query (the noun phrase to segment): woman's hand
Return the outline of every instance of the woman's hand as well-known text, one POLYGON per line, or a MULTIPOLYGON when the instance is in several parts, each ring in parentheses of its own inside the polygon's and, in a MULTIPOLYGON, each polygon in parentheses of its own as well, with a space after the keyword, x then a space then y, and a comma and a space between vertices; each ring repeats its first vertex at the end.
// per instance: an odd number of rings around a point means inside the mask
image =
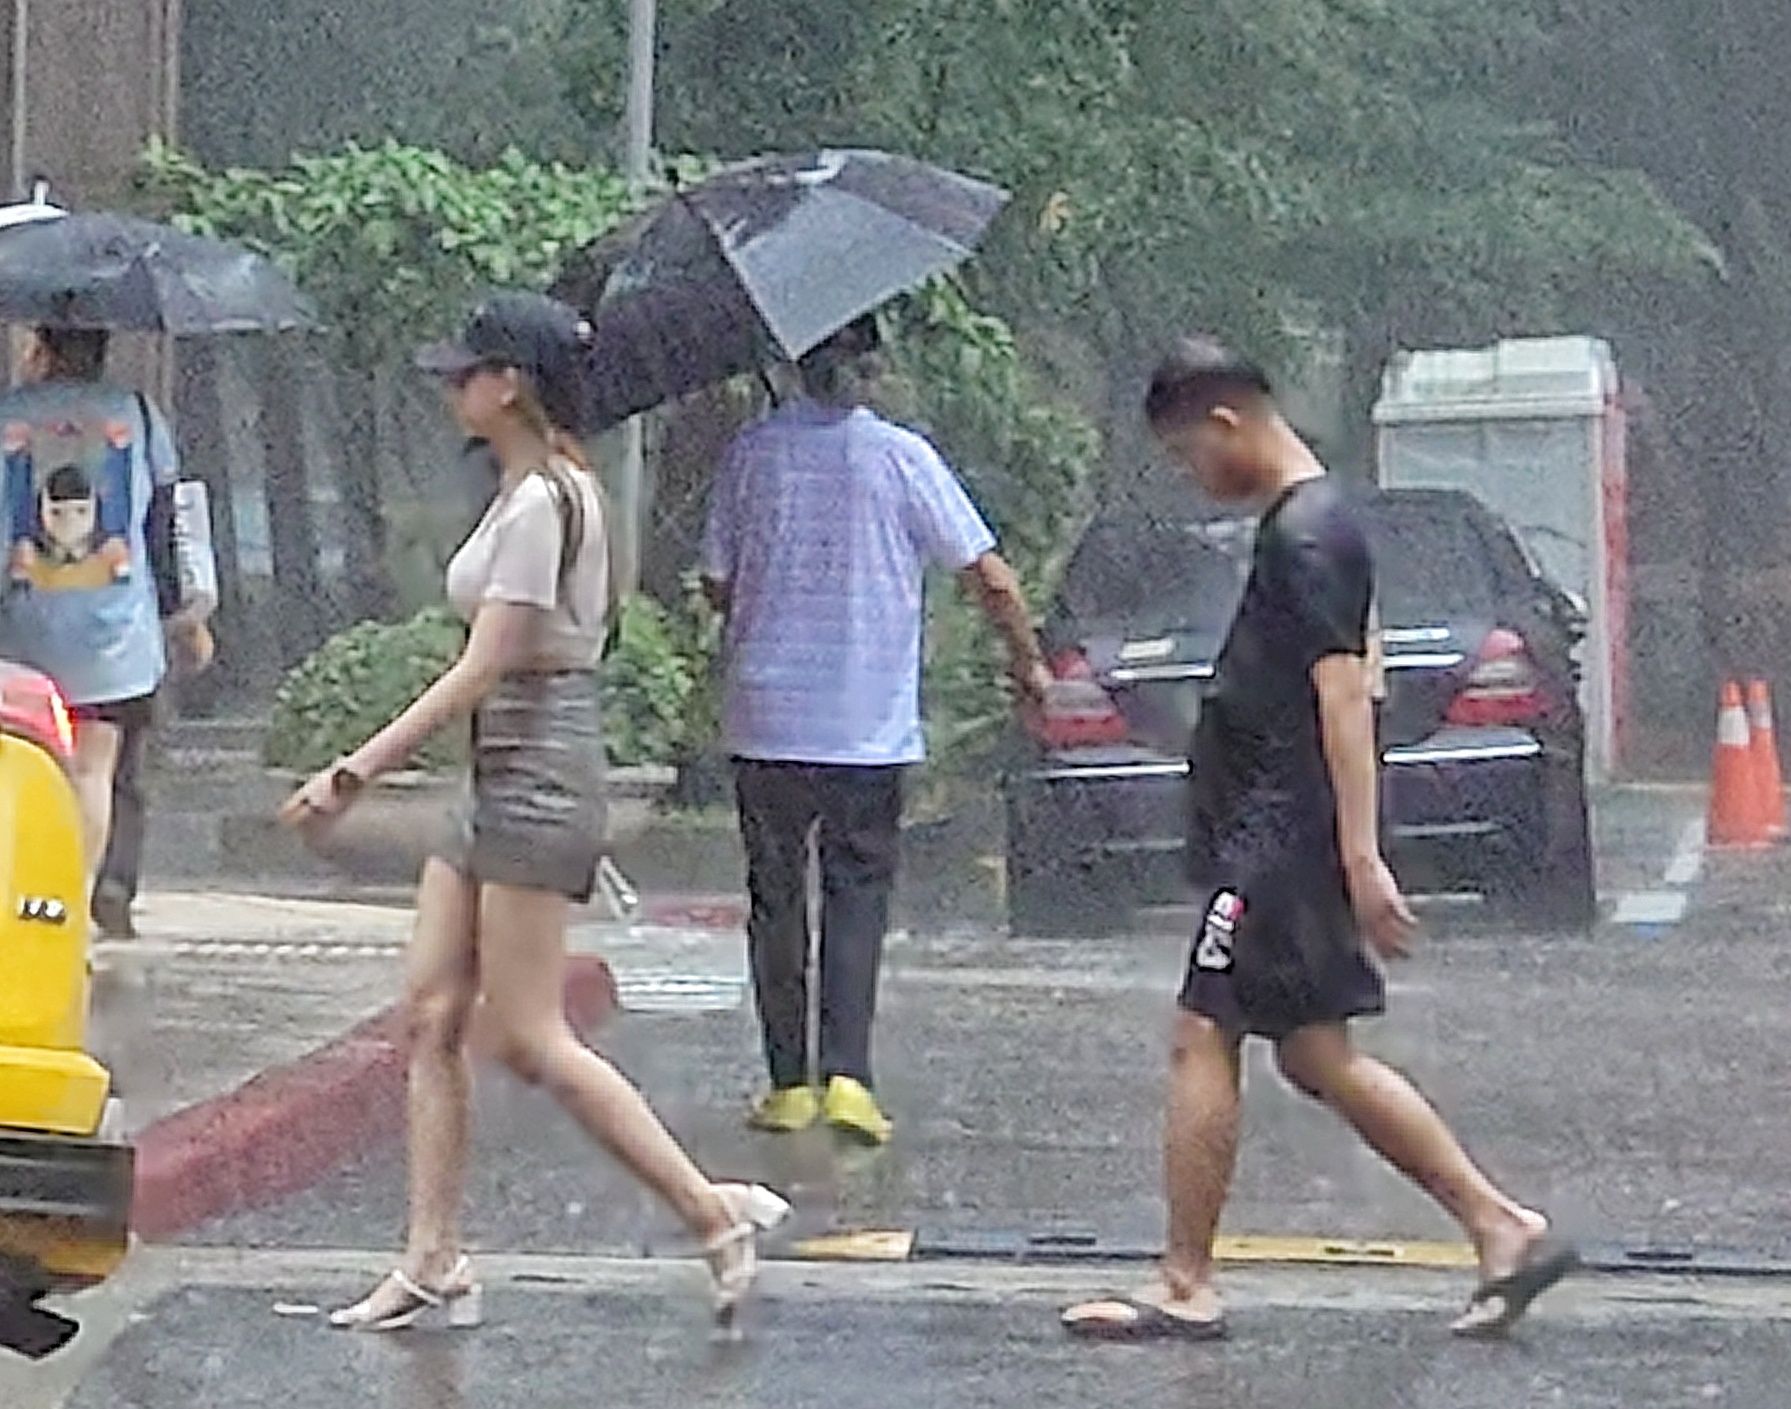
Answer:
POLYGON ((278 816, 280 823, 310 837, 322 835, 346 810, 364 786, 364 778, 344 761, 338 760, 315 774, 296 790, 281 807, 278 816))

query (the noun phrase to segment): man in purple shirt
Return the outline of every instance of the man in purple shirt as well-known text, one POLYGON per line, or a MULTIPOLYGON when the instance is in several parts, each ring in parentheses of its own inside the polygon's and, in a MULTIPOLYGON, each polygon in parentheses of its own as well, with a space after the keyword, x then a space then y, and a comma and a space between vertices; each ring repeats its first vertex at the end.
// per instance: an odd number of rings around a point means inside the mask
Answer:
POLYGON ((995 538, 939 454, 924 438, 878 417, 859 395, 878 346, 875 321, 867 316, 799 363, 802 395, 742 433, 726 453, 714 490, 701 564, 711 599, 726 614, 724 744, 735 760, 750 895, 749 946, 772 1090, 751 1117, 757 1128, 784 1133, 820 1120, 865 1143, 884 1144, 892 1128, 872 1092, 870 1041, 880 963, 898 857, 902 771, 924 759, 919 697, 924 572, 931 566, 956 573, 1002 633, 1021 694, 1041 699, 1049 679, 1017 580, 995 549, 995 538), (806 1061, 808 841, 817 832, 822 878, 819 1090, 810 1084, 806 1061))

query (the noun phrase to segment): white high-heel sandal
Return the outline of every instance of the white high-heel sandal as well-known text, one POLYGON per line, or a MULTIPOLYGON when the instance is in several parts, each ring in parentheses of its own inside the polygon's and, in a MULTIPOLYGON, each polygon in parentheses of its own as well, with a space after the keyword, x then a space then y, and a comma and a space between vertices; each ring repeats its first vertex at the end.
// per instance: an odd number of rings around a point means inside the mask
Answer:
POLYGON ((760 1234, 778 1227, 792 1211, 789 1202, 763 1185, 718 1185, 718 1190, 737 1218, 732 1227, 709 1243, 704 1250, 713 1282, 713 1305, 718 1326, 731 1329, 736 1312, 756 1279, 758 1271, 757 1240, 760 1234))
POLYGON ((329 1325, 341 1329, 375 1332, 386 1332, 423 1327, 472 1329, 482 1325, 482 1288, 472 1276, 470 1259, 462 1255, 440 1287, 428 1288, 415 1281, 401 1268, 393 1270, 373 1292, 359 1302, 330 1313, 329 1325), (372 1306, 386 1282, 394 1282, 406 1296, 391 1312, 375 1317, 372 1306))

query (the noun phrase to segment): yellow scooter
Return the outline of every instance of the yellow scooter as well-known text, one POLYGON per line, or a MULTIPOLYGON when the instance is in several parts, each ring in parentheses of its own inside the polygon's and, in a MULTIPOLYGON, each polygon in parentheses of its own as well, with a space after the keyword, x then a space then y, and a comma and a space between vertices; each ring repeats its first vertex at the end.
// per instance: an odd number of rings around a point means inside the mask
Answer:
POLYGON ((114 1109, 109 1072, 86 1051, 89 998, 89 923, 81 819, 68 767, 74 749, 74 727, 55 684, 34 671, 0 660, 0 1347, 34 1359, 48 1355, 74 1338, 79 1324, 38 1305, 44 1296, 89 1288, 114 1273, 127 1252, 134 1167, 132 1149, 105 1130, 114 1109))

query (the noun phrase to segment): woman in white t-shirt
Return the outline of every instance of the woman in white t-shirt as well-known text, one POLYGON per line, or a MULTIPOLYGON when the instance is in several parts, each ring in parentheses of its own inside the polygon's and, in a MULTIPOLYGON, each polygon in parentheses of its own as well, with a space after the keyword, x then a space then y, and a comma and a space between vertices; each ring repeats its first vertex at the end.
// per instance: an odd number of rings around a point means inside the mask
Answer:
POLYGON ((479 1323, 479 1288, 462 1248, 459 1218, 469 1126, 467 1027, 480 996, 509 1068, 550 1091, 586 1130, 671 1205, 706 1248, 718 1319, 727 1322, 755 1276, 757 1235, 787 1214, 787 1203, 762 1186, 710 1183, 669 1135, 633 1086, 576 1038, 563 1015, 564 936, 568 907, 593 893, 603 838, 602 747, 595 675, 612 608, 603 498, 570 428, 579 424, 579 378, 592 332, 572 309, 539 295, 498 295, 476 311, 460 339, 423 350, 418 365, 443 378, 462 428, 490 444, 501 471, 494 499, 447 569, 448 597, 471 628, 462 657, 410 706, 354 752, 305 783, 282 812, 289 823, 314 830, 340 815, 370 779, 400 766, 437 730, 470 715, 474 756, 468 793, 450 839, 424 866, 409 961, 411 1218, 405 1259, 366 1298, 331 1315, 335 1326, 388 1331, 438 1317, 456 1327, 479 1323))

